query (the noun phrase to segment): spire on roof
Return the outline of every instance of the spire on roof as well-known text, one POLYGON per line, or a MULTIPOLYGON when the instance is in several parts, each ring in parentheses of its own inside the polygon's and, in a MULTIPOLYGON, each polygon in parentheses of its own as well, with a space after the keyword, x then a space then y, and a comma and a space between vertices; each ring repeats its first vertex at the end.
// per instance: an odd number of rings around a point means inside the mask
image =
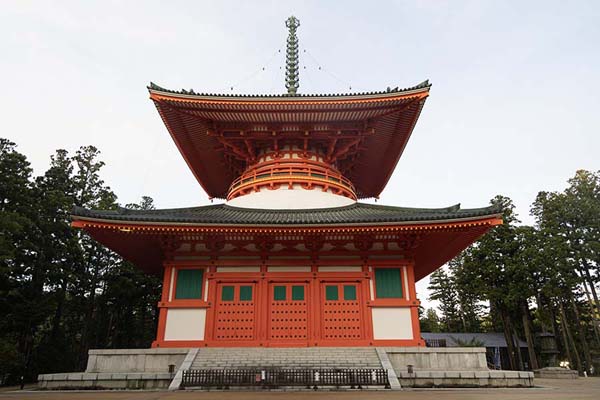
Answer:
POLYGON ((296 30, 300 25, 299 19, 291 15, 286 21, 286 26, 289 30, 289 34, 287 39, 286 60, 286 87, 288 91, 288 94, 295 95, 299 86, 299 63, 298 40, 296 34, 296 30))

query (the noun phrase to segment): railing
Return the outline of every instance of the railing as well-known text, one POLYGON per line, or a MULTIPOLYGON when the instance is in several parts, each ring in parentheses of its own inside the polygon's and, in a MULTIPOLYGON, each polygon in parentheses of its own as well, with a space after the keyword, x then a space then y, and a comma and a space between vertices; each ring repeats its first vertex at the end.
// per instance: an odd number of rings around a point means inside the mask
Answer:
POLYGON ((426 347, 438 348, 439 347, 447 347, 446 339, 426 339, 426 347))
POLYGON ((356 198, 354 186, 351 181, 344 177, 342 174, 322 165, 322 163, 309 160, 300 162, 297 160, 280 160, 275 163, 271 162, 266 165, 260 165, 252 169, 247 171, 231 183, 229 191, 228 199, 234 198, 246 189, 256 186, 266 186, 275 183, 298 183, 313 184, 332 187, 339 190, 343 194, 355 199, 356 198))
POLYGON ((303 386, 307 388, 318 389, 319 386, 343 386, 358 389, 368 386, 382 386, 390 388, 386 369, 238 369, 204 370, 189 370, 183 371, 181 387, 214 387, 226 389, 232 386, 248 387, 253 386, 267 388, 291 386, 303 386))

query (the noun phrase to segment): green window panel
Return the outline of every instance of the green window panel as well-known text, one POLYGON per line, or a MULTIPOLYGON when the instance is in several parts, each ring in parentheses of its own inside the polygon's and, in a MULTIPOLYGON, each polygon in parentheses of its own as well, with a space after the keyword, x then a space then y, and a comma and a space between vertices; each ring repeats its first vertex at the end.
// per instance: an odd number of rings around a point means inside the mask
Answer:
POLYGON ((346 285, 343 287, 344 293, 344 300, 355 300, 357 299, 356 286, 352 285, 346 285))
POLYGON ((177 277, 175 299, 202 299, 202 287, 203 269, 179 269, 177 272, 177 277))
POLYGON ((292 286, 292 300, 299 301, 303 301, 304 299, 304 286, 292 286))
POLYGON ((330 301, 333 300, 338 300, 338 286, 326 286, 325 289, 326 300, 330 301))
POLYGON ((285 301, 286 299, 286 287, 284 286, 274 286, 274 300, 277 301, 285 301))
POLYGON ((234 299, 234 286, 222 286, 221 299, 223 301, 233 301, 234 299))
POLYGON ((376 298, 403 298, 401 277, 399 268, 375 268, 376 298))
POLYGON ((240 301, 252 301, 252 286, 240 286, 240 301))

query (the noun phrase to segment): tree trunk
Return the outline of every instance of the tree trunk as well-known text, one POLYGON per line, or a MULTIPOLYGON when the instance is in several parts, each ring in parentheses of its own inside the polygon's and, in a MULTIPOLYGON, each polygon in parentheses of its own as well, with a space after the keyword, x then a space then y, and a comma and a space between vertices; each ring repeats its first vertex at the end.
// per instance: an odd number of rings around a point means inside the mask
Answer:
POLYGON ((570 345, 573 351, 575 358, 577 371, 582 375, 583 371, 581 359, 570 329, 562 302, 559 302, 559 306, 561 315, 561 323, 563 323, 567 338, 570 345))
POLYGON ((600 347, 600 335, 598 325, 598 321, 596 313, 596 308, 594 302, 591 298, 586 279, 582 279, 582 282, 588 303, 590 307, 594 337, 598 346, 600 347))
POLYGON ((580 320, 579 311, 575 301, 572 296, 570 300, 574 312, 575 318, 576 323, 578 328, 578 331, 582 345, 585 359, 586 363, 584 370, 588 373, 591 365, 592 365, 592 361, 589 346, 586 338, 585 333, 584 327, 580 320))
POLYGON ((570 345, 568 339, 566 322, 563 316, 564 312, 561 304, 559 302, 561 332, 563 347, 565 351, 569 363, 572 367, 575 363, 572 354, 570 350, 570 345))
POLYGON ((600 312, 600 304, 598 300, 598 295, 595 287, 595 283, 591 276, 589 272, 589 266, 586 261, 585 263, 584 261, 584 272, 586 276, 588 282, 590 286, 591 291, 596 309, 597 312, 600 312))
POLYGON ((500 312, 503 324, 503 329, 508 352, 510 366, 511 370, 516 370, 516 365, 514 349, 514 344, 510 328, 510 325, 508 317, 503 307, 498 307, 500 312))
POLYGON ((91 330, 90 326, 93 321, 93 317, 95 306, 95 298, 97 286, 98 274, 98 267, 93 265, 92 269, 93 273, 90 284, 90 294, 88 302, 88 305, 85 316, 85 320, 82 331, 82 335, 80 353, 80 358, 79 363, 81 368, 85 367, 87 363, 88 352, 90 344, 91 330))
MULTIPOLYGON (((585 268, 584 269, 585 277, 584 282, 587 281, 593 298, 593 301, 591 305, 591 310, 593 322, 594 330, 598 346, 600 347, 600 303, 598 299, 598 295, 595 287, 595 283, 589 271, 589 265, 584 261, 583 263, 585 268)), ((586 295, 587 293, 587 287, 586 289, 586 295)))
POLYGON ((548 332, 548 328, 546 322, 546 316, 544 311, 541 311, 545 308, 543 305, 542 295, 538 292, 536 296, 537 308, 536 312, 541 325, 542 331, 544 333, 548 332))
POLYGON ((51 338, 55 341, 58 337, 60 330, 60 326, 62 318, 64 304, 66 297, 66 285, 63 280, 61 283, 58 295, 57 305, 55 311, 52 324, 51 333, 51 338))
POLYGON ((516 354, 518 363, 519 370, 525 370, 523 359, 520 346, 520 341, 516 330, 513 325, 512 329, 513 337, 515 345, 516 354))
POLYGON ((529 359, 530 361, 530 369, 534 370, 538 369, 537 356, 535 352, 534 341, 533 336, 531 330, 531 326, 529 314, 529 309, 525 301, 521 303, 522 321, 525 335, 527 343, 529 359))

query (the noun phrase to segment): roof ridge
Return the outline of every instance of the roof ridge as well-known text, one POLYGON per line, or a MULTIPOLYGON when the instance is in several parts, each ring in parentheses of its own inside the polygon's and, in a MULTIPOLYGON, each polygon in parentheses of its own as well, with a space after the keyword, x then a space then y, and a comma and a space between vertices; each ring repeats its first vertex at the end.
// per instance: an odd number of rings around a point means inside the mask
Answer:
POLYGON ((187 90, 183 89, 178 91, 176 90, 167 89, 152 82, 146 87, 150 91, 159 91, 167 93, 189 95, 217 97, 232 98, 305 98, 328 97, 344 97, 387 94, 401 93, 414 90, 429 88, 432 86, 428 79, 414 86, 403 88, 396 87, 393 89, 387 88, 386 90, 348 93, 332 93, 292 94, 287 93, 279 94, 252 94, 248 95, 240 94, 211 93, 201 92, 197 92, 192 89, 187 90))
POLYGON ((488 211, 491 213, 502 213, 501 206, 493 205, 477 208, 464 209, 460 207, 460 202, 452 206, 437 208, 403 207, 404 206, 383 205, 359 202, 356 202, 349 205, 335 207, 300 209, 279 209, 257 208, 249 208, 232 206, 225 203, 213 204, 188 207, 157 209, 146 210, 123 207, 119 207, 115 210, 88 209, 80 206, 74 206, 72 209, 72 215, 79 215, 91 212, 125 215, 130 215, 140 213, 148 213, 152 214, 193 212, 201 210, 223 208, 242 213, 267 212, 277 214, 291 213, 302 214, 327 213, 332 212, 350 210, 358 208, 402 212, 448 213, 488 211))
POLYGON ((341 224, 410 222, 425 223, 439 221, 494 217, 498 216, 497 207, 493 206, 483 208, 467 210, 461 210, 458 205, 439 209, 423 209, 389 206, 384 206, 357 202, 346 206, 316 209, 258 209, 234 207, 223 203, 219 204, 185 208, 145 210, 126 209, 122 208, 118 210, 90 210, 80 207, 74 207, 71 215, 73 219, 84 218, 89 218, 112 221, 125 221, 148 222, 207 224, 262 225, 286 225, 341 224))

